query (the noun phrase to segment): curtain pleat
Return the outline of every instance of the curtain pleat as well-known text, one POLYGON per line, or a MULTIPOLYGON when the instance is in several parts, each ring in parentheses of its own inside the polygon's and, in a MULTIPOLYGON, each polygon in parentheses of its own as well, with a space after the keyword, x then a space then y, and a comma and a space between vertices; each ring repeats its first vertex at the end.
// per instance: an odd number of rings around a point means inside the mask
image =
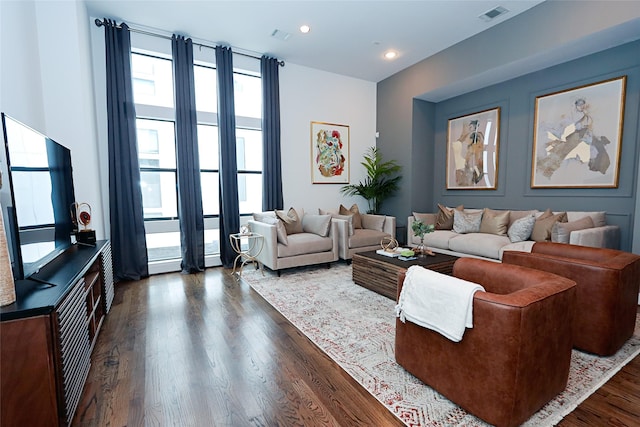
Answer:
POLYGON ((263 211, 270 211, 276 209, 283 209, 282 174, 281 176, 280 121, 279 74, 279 64, 278 59, 261 56, 261 63, 262 94, 263 102, 262 123, 263 149, 263 211))
POLYGON ((227 47, 219 46, 215 48, 216 57, 218 100, 219 139, 220 160, 219 171, 220 223, 219 227, 220 237, 220 256, 222 264, 226 267, 231 267, 236 255, 229 241, 229 234, 239 232, 239 212, 238 189, 235 117, 232 50, 227 47))
POLYGON ((145 235, 144 220, 136 135, 136 119, 133 95, 131 72, 131 47, 128 27, 124 23, 118 28, 116 22, 104 19, 105 37, 107 92, 108 136, 109 172, 109 199, 111 239, 114 277, 116 281, 125 280, 137 280, 148 275, 148 259, 145 235))
POLYGON ((197 123, 193 61, 193 52, 192 39, 174 35, 172 39, 172 47, 174 74, 176 122, 176 141, 178 204, 182 256, 181 267, 183 273, 194 273, 204 270, 204 227, 197 132, 197 123))

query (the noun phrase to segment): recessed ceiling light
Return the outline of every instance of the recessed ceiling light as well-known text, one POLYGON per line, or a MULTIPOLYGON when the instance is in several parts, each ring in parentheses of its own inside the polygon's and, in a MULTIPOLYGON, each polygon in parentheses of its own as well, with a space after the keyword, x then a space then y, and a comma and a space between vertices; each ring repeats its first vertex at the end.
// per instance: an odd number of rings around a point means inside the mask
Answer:
POLYGON ((385 52, 384 55, 385 58, 391 60, 391 59, 395 59, 397 57, 398 53, 395 51, 390 50, 390 51, 385 52))
POLYGON ((300 32, 301 32, 305 34, 310 32, 310 27, 307 25, 303 25, 299 27, 300 32))

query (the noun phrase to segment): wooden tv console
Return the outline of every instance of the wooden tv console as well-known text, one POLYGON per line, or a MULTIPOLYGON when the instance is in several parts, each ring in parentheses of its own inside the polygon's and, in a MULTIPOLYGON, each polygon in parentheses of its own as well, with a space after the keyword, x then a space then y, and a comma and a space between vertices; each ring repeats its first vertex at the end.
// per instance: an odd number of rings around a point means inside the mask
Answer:
POLYGON ((114 295, 111 250, 109 241, 100 241, 94 246, 74 245, 45 266, 36 274, 38 281, 26 280, 16 282, 16 303, 0 308, 0 412, 2 416, 2 425, 65 426, 70 424, 80 399, 91 363, 91 354, 104 318, 110 310, 114 295))

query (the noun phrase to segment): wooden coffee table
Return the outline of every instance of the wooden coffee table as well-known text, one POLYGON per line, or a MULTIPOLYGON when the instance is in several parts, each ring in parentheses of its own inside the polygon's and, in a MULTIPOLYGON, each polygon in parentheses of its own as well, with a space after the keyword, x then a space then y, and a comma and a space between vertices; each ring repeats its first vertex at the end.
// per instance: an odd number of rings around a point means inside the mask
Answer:
POLYGON ((369 251, 354 254, 352 258, 352 279, 357 284, 394 300, 397 298, 397 278, 399 273, 405 271, 412 265, 420 265, 431 270, 445 274, 451 275, 454 263, 459 257, 436 253, 435 256, 429 256, 419 257, 415 260, 407 261, 402 261, 396 258, 377 254, 376 251, 369 251))

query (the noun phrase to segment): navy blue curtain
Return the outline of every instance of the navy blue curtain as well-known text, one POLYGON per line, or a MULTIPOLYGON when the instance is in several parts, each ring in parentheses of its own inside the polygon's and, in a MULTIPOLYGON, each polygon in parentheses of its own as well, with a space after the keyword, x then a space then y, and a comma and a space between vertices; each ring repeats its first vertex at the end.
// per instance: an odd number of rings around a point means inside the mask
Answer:
POLYGON ((145 231, 136 135, 136 117, 133 98, 130 58, 131 47, 128 27, 123 22, 119 29, 115 21, 104 19, 105 33, 107 94, 109 175, 109 192, 110 224, 114 280, 137 280, 148 275, 148 262, 145 231))
POLYGON ((236 143, 236 133, 233 74, 232 50, 227 47, 219 46, 215 48, 217 75, 219 135, 219 169, 220 223, 219 227, 220 237, 220 256, 222 264, 226 267, 231 267, 236 255, 228 239, 229 234, 239 232, 239 210, 236 143))
POLYGON ((283 209, 283 200, 281 166, 280 131, 279 64, 278 59, 261 56, 261 65, 262 95, 263 102, 262 121, 263 149, 263 211, 270 211, 276 209, 283 209))
POLYGON ((186 39, 182 36, 172 35, 172 48, 174 75, 176 122, 175 134, 176 138, 178 205, 182 256, 181 267, 183 273, 194 273, 204 270, 204 227, 197 132, 197 124, 193 62, 193 48, 191 39, 186 39))

